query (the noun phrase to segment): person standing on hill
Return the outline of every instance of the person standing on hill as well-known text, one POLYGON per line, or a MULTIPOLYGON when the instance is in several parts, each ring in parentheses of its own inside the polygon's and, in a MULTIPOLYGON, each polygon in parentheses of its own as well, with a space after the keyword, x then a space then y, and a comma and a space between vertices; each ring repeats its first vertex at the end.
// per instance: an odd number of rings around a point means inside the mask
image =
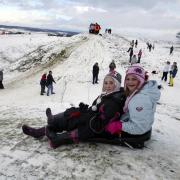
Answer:
POLYGON ((167 79, 167 76, 170 69, 170 63, 171 62, 167 61, 165 66, 164 67, 163 71, 163 75, 161 79, 162 81, 163 79, 166 83, 167 79))
POLYGON ((48 87, 47 93, 47 95, 48 97, 51 90, 51 94, 55 94, 53 91, 53 82, 56 83, 52 75, 52 71, 49 71, 49 73, 47 77, 47 89, 48 87))
POLYGON ((138 53, 138 59, 137 63, 140 63, 141 58, 142 54, 142 49, 140 49, 138 53))
POLYGON ((135 43, 135 48, 137 48, 138 42, 138 40, 136 40, 135 43))
POLYGON ((138 63, 137 62, 136 54, 135 56, 134 54, 131 61, 131 65, 138 63))
POLYGON ((93 66, 93 84, 98 83, 98 80, 99 68, 97 61, 93 66))
POLYGON ((172 64, 170 71, 170 75, 169 86, 174 86, 174 79, 176 76, 178 70, 177 66, 177 62, 173 62, 173 66, 172 64))
POLYGON ((0 89, 4 89, 4 86, 2 82, 3 80, 3 69, 0 69, 0 89))
POLYGON ((133 47, 131 46, 128 50, 127 52, 129 52, 129 62, 130 64, 132 59, 133 53, 133 47))
POLYGON ((170 55, 173 54, 174 46, 173 48, 173 44, 170 48, 170 55))
POLYGON ((116 65, 114 60, 112 60, 112 61, 109 65, 109 72, 111 72, 115 71, 116 65))
POLYGON ((44 95, 45 92, 46 82, 47 84, 46 79, 47 81, 46 77, 46 73, 44 73, 41 78, 40 83, 41 87, 41 91, 40 95, 44 95))

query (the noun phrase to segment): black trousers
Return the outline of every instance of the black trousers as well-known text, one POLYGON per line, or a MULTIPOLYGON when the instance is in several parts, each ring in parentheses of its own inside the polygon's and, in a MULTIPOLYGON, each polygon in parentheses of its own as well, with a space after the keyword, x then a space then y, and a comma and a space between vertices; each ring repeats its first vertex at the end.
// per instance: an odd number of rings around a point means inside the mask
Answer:
POLYGON ((167 81, 167 78, 168 72, 163 72, 163 76, 162 76, 161 80, 167 81))
POLYGON ((97 83, 98 79, 98 74, 93 74, 93 84, 96 83, 97 83))
POLYGON ((0 89, 4 89, 4 87, 2 81, 0 81, 0 89))
POLYGON ((41 84, 41 94, 45 93, 45 85, 41 84))

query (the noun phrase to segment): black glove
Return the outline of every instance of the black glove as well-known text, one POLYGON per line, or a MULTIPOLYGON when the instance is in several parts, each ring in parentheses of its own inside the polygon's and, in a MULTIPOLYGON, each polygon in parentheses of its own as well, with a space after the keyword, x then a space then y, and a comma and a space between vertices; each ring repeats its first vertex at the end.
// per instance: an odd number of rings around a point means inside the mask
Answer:
POLYGON ((86 112, 88 109, 89 105, 85 104, 82 102, 79 104, 79 108, 80 112, 86 112))

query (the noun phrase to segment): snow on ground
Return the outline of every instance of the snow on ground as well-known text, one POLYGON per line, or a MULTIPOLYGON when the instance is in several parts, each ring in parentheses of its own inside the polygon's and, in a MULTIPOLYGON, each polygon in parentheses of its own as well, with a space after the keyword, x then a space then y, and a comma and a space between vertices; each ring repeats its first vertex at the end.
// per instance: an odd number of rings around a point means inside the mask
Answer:
POLYGON ((169 56, 169 48, 172 44, 156 40, 154 51, 148 52, 146 46, 146 42, 143 38, 139 39, 139 47, 135 50, 136 54, 141 47, 143 51, 142 64, 149 73, 151 79, 156 79, 163 86, 161 99, 157 107, 157 111, 151 139, 143 150, 133 150, 123 147, 102 144, 90 143, 84 143, 76 145, 65 145, 53 150, 48 145, 47 139, 36 140, 23 134, 21 128, 24 123, 37 127, 46 124, 45 110, 48 106, 52 108, 53 113, 58 113, 73 105, 77 105, 82 101, 86 103, 91 104, 93 100, 101 91, 102 83, 104 75, 108 72, 108 66, 112 59, 116 61, 117 69, 122 75, 123 79, 128 65, 128 55, 127 51, 132 37, 125 37, 115 34, 110 35, 104 34, 100 36, 81 34, 71 37, 50 37, 44 34, 37 34, 33 33, 28 35, 12 35, 0 36, 0 67, 4 67, 4 81, 5 89, 0 91, 0 179, 90 179, 143 179, 147 180, 158 179, 166 179, 171 180, 180 179, 180 140, 180 104, 179 100, 180 78, 179 73, 176 78, 174 87, 169 87, 168 84, 160 81, 161 71, 167 59, 171 62, 176 61, 180 64, 180 52, 176 47, 173 56, 169 56), (57 83, 54 86, 56 94, 51 96, 40 96, 40 87, 39 83, 41 75, 49 70, 53 70, 53 75, 57 83), (95 62, 98 62, 100 67, 99 84, 92 85, 92 67, 95 62), (159 73, 155 75, 150 74, 152 70, 157 70, 159 73))

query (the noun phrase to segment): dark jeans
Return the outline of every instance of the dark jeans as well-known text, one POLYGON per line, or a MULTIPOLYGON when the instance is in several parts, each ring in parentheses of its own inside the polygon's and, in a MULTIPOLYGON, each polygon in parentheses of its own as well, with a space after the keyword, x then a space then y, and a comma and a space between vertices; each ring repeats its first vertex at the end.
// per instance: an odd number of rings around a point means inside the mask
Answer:
POLYGON ((163 76, 162 76, 161 80, 167 81, 167 78, 168 72, 163 72, 163 76))
POLYGON ((93 74, 93 84, 96 83, 97 83, 98 79, 98 74, 93 74))
POLYGON ((2 81, 0 81, 0 89, 4 89, 4 87, 2 81))
POLYGON ((45 85, 41 84, 41 94, 45 93, 45 85))

